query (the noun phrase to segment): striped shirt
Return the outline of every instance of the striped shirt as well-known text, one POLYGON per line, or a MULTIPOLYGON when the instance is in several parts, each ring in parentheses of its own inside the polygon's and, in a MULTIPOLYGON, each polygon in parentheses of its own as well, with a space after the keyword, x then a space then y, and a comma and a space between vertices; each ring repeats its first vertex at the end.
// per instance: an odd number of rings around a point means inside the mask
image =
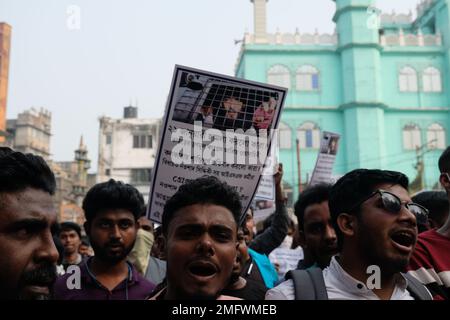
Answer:
POLYGON ((419 235, 417 244, 409 265, 408 272, 424 284, 431 292, 435 300, 450 300, 450 238, 447 237, 440 234, 435 230, 429 230, 419 235))

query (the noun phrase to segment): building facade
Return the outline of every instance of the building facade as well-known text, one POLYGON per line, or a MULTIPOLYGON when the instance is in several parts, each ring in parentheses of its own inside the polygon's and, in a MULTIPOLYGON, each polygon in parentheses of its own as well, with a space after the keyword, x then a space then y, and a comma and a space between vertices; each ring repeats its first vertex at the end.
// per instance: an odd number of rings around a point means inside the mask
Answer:
POLYGON ((6 115, 7 99, 8 87, 9 65, 10 48, 11 38, 11 28, 8 24, 4 23, 0 23, 0 143, 4 143, 6 134, 6 115))
POLYGON ((151 171, 154 165, 159 139, 161 124, 161 119, 138 119, 137 107, 130 106, 124 108, 124 117, 121 119, 114 119, 107 117, 101 117, 99 120, 100 124, 99 135, 99 150, 97 182, 103 182, 112 178, 132 185, 139 190, 147 202, 150 184, 151 171))
POLYGON ((55 204, 59 211, 59 221, 72 221, 82 225, 85 220, 84 213, 82 209, 82 202, 87 192, 95 183, 95 178, 93 179, 91 174, 87 173, 90 167, 90 160, 88 157, 88 151, 83 141, 83 137, 81 137, 79 147, 74 151, 75 155, 73 161, 65 161, 51 162, 51 167, 55 175, 57 183, 57 189, 54 198, 55 204))
POLYGON ((449 142, 450 112, 449 70, 450 66, 450 0, 427 0, 417 4, 417 15, 414 19, 412 14, 383 14, 374 7, 375 0, 335 0, 336 10, 332 18, 336 25, 335 34, 270 33, 266 33, 266 0, 250 0, 254 4, 255 34, 245 34, 235 71, 236 76, 290 88, 280 123, 280 159, 284 165, 286 187, 295 197, 311 175, 315 165, 322 131, 332 131, 342 135, 333 173, 338 176, 356 168, 377 168, 401 171, 409 177, 415 190, 436 188, 438 184, 439 171, 437 167, 438 158, 449 142))
POLYGON ((7 119, 7 136, 6 145, 20 152, 27 153, 32 153, 41 156, 46 160, 50 159, 51 118, 52 116, 50 112, 42 108, 39 110, 32 108, 19 114, 18 115, 17 119, 7 119))
POLYGON ((84 214, 82 208, 77 202, 77 198, 73 192, 73 187, 76 174, 77 166, 76 162, 69 161, 67 162, 50 162, 49 164, 55 176, 56 182, 56 190, 53 197, 53 201, 58 213, 58 221, 61 222, 70 221, 78 223, 80 226, 84 221, 84 214))

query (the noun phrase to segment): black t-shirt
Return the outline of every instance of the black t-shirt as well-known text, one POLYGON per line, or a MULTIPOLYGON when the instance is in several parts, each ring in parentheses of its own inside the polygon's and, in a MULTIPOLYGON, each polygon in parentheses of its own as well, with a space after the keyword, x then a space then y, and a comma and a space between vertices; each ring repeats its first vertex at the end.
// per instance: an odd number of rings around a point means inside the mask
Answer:
POLYGON ((241 289, 236 290, 232 290, 226 289, 222 291, 222 294, 225 295, 241 298, 245 300, 264 300, 267 289, 265 286, 258 282, 251 279, 246 279, 247 282, 245 287, 241 289))
POLYGON ((254 263, 251 258, 245 263, 245 264, 241 273, 241 276, 247 280, 249 279, 253 281, 257 282, 264 286, 265 286, 265 284, 264 280, 256 263, 254 263))

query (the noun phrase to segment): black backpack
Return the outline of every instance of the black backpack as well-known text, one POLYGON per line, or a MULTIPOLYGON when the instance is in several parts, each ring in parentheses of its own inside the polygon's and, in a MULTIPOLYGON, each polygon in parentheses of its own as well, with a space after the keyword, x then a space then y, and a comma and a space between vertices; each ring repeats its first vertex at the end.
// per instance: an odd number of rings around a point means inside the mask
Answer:
MULTIPOLYGON (((320 268, 311 268, 304 270, 291 270, 286 275, 286 279, 292 279, 294 284, 295 296, 295 300, 328 300, 328 297, 322 271, 320 268)), ((432 297, 424 285, 412 276, 408 274, 402 274, 408 281, 408 285, 407 289, 416 300, 432 300, 432 297)))

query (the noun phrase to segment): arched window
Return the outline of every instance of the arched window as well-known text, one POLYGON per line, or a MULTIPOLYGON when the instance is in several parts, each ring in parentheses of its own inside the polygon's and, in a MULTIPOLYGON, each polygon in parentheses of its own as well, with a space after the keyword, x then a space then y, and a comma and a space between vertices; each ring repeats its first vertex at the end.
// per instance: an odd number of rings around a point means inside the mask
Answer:
POLYGON ((423 75, 423 91, 426 92, 441 92, 442 90, 441 72, 436 68, 433 67, 429 67, 424 70, 423 75))
POLYGON ((421 135, 420 128, 415 124, 408 124, 410 125, 406 125, 403 129, 403 143, 404 149, 409 150, 414 150, 421 145, 421 135))
POLYGON ((304 122, 298 129, 297 133, 297 137, 299 140, 300 148, 309 148, 318 149, 320 146, 320 130, 318 126, 314 123, 312 122, 304 122))
POLYGON ((278 138, 279 142, 279 148, 282 149, 290 149, 292 148, 291 139, 291 128, 286 124, 280 121, 278 138))
POLYGON ((434 123, 428 127, 427 132, 427 143, 429 148, 434 149, 445 149, 446 147, 445 129, 439 124, 438 123, 434 123))
POLYGON ((267 77, 267 82, 270 84, 276 85, 290 89, 290 74, 289 69, 282 65, 274 65, 268 70, 267 77))
POLYGON ((305 65, 300 67, 297 71, 296 76, 296 86, 297 90, 302 91, 314 91, 319 90, 319 74, 318 70, 314 67, 310 65, 305 65))
POLYGON ((418 90, 418 81, 417 74, 416 70, 411 67, 407 66, 401 69, 399 75, 399 90, 402 92, 417 92, 418 90))

